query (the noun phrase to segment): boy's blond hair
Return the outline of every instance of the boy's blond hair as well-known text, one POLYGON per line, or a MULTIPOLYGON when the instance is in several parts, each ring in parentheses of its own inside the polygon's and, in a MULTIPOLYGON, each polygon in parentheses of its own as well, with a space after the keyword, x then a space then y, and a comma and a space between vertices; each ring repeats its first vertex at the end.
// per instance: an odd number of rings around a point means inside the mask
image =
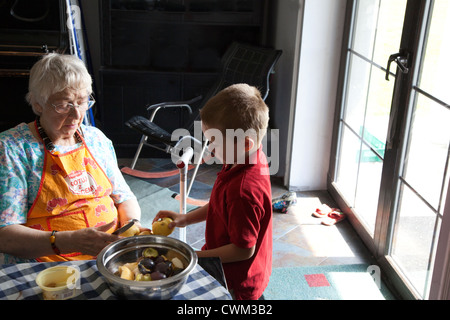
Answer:
POLYGON ((269 120, 269 109, 262 98, 259 90, 255 87, 244 84, 235 84, 224 89, 208 101, 200 111, 200 116, 202 121, 207 127, 219 129, 225 135, 227 129, 241 129, 246 132, 248 130, 253 130, 257 133, 258 146, 266 133, 269 120))

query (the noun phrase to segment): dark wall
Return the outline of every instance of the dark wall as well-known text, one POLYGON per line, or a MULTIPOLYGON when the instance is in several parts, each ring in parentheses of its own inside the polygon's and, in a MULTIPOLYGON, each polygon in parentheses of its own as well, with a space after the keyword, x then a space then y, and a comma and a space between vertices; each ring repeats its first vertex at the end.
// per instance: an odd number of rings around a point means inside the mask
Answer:
POLYGON ((64 51, 67 45, 67 36, 65 24, 65 8, 62 0, 43 0, 25 1, 5 0, 0 2, 0 97, 0 106, 2 113, 0 120, 0 131, 6 130, 22 122, 29 122, 35 118, 30 106, 25 102, 25 96, 28 91, 28 81, 30 68, 46 50, 64 51))
MULTIPOLYGON (((141 136, 125 126, 124 122, 134 115, 148 116, 145 106, 166 101, 188 100, 200 95, 204 95, 218 76, 221 58, 230 44, 235 41, 258 45, 265 45, 266 9, 266 0, 183 0, 147 1, 104 0, 100 1, 101 40, 101 65, 99 69, 99 80, 100 108, 96 111, 97 122, 104 132, 112 139, 119 157, 133 156, 141 136)), ((176 110, 163 113, 159 112, 155 122, 169 132, 182 126, 189 116, 176 110)), ((159 151, 146 150, 145 156, 162 156, 159 151)), ((198 106, 193 105, 194 113, 198 106)))

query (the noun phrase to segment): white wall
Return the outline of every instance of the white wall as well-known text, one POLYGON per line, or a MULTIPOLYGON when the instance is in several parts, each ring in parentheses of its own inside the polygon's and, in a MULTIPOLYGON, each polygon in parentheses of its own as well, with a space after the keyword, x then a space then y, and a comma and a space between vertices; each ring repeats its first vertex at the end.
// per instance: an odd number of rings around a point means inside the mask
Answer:
POLYGON ((89 44, 88 48, 90 52, 91 62, 93 66, 93 75, 97 89, 100 89, 99 75, 98 71, 101 64, 100 62, 101 56, 101 50, 100 23, 101 23, 99 15, 99 0, 79 0, 82 7, 87 36, 89 44))
POLYGON ((300 191, 317 190, 327 190, 327 175, 329 164, 334 114, 335 110, 343 31, 345 16, 346 0, 304 0, 304 8, 300 39, 300 53, 296 58, 299 62, 298 69, 297 91, 293 96, 291 107, 293 119, 292 132, 289 136, 288 147, 288 161, 285 178, 286 183, 290 190, 300 191))
POLYGON ((268 99, 268 104, 271 111, 271 127, 275 129, 279 130, 278 144, 279 159, 278 172, 275 176, 284 177, 286 173, 286 162, 288 158, 288 142, 290 139, 293 114, 292 102, 295 97, 298 65, 299 60, 301 27, 302 25, 304 0, 273 0, 273 6, 270 12, 270 20, 273 25, 269 28, 271 33, 271 41, 270 45, 275 48, 283 51, 282 55, 275 68, 276 73, 271 84, 271 90, 268 99))

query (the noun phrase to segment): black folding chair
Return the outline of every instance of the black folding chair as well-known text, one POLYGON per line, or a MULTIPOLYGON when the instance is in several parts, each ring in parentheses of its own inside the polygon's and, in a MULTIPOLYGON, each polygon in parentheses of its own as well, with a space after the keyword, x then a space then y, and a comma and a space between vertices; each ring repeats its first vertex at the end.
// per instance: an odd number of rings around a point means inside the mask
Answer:
MULTIPOLYGON (((127 121, 125 125, 141 133, 142 137, 130 168, 127 173, 132 174, 140 154, 143 146, 149 146, 173 154, 175 147, 179 141, 172 141, 172 135, 153 122, 155 116, 158 111, 168 108, 183 108, 188 110, 190 114, 190 118, 184 127, 192 133, 195 120, 198 120, 198 113, 192 114, 192 104, 200 101, 199 109, 212 97, 225 88, 233 84, 244 83, 257 87, 265 101, 269 93, 269 77, 282 53, 282 51, 264 47, 260 47, 234 42, 228 49, 221 60, 221 69, 220 76, 205 96, 199 96, 187 101, 167 102, 160 103, 148 106, 147 109, 150 114, 148 119, 141 116, 136 116, 127 121), (157 144, 150 144, 149 140, 157 141, 157 144), (160 148, 161 143, 165 146, 160 148)), ((208 141, 204 141, 202 151, 198 158, 193 175, 192 175, 187 194, 189 194, 208 141)), ((178 171, 170 171, 168 175, 176 174, 178 171)), ((201 144, 200 140, 196 142, 201 144)))

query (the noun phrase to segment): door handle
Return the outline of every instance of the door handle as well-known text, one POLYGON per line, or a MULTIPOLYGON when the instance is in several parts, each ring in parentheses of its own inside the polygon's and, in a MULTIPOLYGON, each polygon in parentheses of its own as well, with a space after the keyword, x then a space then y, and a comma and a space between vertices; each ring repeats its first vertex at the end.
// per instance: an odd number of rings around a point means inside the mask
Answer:
POLYGON ((410 53, 400 52, 400 53, 392 54, 389 58, 387 67, 386 72, 386 80, 389 81, 390 69, 391 63, 395 61, 402 73, 407 74, 409 71, 409 61, 410 53))

